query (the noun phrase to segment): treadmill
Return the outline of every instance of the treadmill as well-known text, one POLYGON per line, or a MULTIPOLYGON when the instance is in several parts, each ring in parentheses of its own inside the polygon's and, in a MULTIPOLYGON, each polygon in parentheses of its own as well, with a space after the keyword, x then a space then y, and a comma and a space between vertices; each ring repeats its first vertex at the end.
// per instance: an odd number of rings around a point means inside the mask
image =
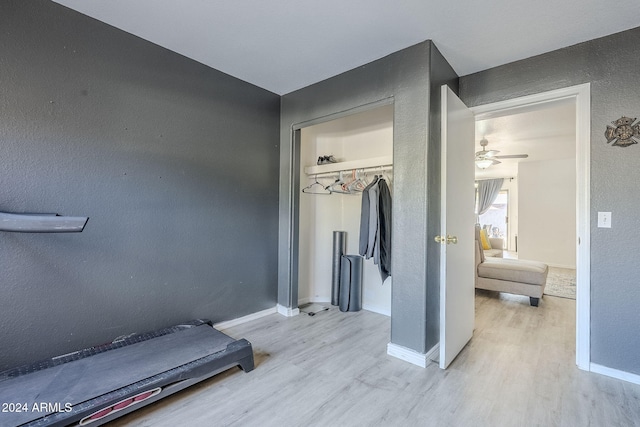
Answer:
POLYGON ((254 369, 252 345, 245 339, 236 340, 213 328, 212 322, 207 320, 195 320, 190 322, 152 332, 131 335, 103 345, 93 347, 0 372, 0 426, 98 426, 238 365, 245 373, 254 369))

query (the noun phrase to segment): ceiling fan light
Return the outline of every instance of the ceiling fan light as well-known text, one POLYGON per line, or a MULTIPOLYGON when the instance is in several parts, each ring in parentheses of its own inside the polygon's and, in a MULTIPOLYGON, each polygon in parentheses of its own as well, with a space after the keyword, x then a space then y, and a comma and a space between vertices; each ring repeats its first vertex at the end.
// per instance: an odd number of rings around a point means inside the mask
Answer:
POLYGON ((485 169, 492 165, 494 163, 493 160, 489 159, 479 159, 474 161, 477 167, 481 169, 485 169))

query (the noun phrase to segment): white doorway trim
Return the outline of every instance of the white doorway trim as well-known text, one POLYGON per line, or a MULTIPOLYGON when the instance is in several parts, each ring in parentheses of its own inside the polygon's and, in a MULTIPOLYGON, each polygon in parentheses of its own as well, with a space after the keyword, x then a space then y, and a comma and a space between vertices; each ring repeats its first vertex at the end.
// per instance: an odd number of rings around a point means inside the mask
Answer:
POLYGON ((481 120, 504 116, 539 108, 541 104, 560 101, 575 102, 576 108, 576 221, 577 227, 576 258, 576 365, 583 370, 590 371, 590 135, 591 131, 590 114, 590 83, 584 84, 483 105, 471 108, 477 120, 481 120))

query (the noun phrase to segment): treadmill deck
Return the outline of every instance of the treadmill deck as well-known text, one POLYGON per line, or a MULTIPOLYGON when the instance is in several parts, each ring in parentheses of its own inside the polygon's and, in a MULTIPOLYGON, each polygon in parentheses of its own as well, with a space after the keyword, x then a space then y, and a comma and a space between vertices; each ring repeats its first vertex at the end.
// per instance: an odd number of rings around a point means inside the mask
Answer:
MULTIPOLYGON (((150 390, 155 390, 154 398, 145 400, 155 401, 167 394, 158 391, 170 385, 189 380, 191 384, 207 378, 232 366, 239 365, 246 371, 253 370, 253 356, 250 342, 243 340, 237 341, 212 327, 209 323, 195 320, 194 324, 174 327, 148 334, 137 335, 108 345, 83 350, 36 364, 20 367, 0 373, 0 401, 5 411, 0 412, 0 426, 34 425, 67 425, 76 423, 102 408, 112 408, 106 413, 113 412, 104 422, 113 419, 114 402, 122 402, 135 395, 143 395, 150 390)), ((85 424, 100 425, 96 422, 103 418, 96 418, 85 424)))

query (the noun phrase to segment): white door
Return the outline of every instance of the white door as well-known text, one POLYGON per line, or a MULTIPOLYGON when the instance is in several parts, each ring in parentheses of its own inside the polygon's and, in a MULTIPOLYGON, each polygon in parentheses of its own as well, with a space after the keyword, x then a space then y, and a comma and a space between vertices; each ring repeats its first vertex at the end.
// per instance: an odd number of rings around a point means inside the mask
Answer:
POLYGON ((471 338, 473 334, 475 311, 474 270, 475 266, 474 231, 475 218, 474 211, 474 149, 475 123, 473 114, 447 86, 443 85, 441 89, 442 141, 441 210, 441 234, 435 238, 441 242, 440 287, 440 351, 439 364, 441 369, 446 369, 471 338))

